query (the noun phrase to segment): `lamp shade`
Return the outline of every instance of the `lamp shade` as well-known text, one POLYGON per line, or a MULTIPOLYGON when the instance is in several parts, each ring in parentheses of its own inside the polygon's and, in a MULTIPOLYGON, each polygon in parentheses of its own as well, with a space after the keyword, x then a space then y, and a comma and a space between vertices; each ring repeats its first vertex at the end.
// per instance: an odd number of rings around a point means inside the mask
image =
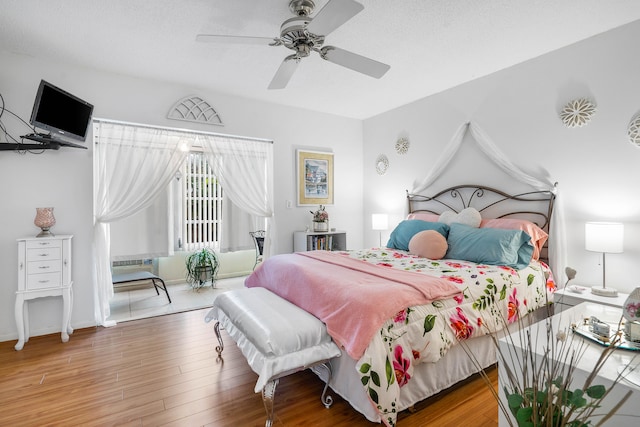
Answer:
POLYGON ((386 214, 372 214, 372 229, 375 230, 387 230, 388 228, 388 215, 386 214))
POLYGON ((589 251, 608 253, 623 253, 624 231, 624 225, 621 223, 607 222, 587 222, 585 225, 585 249, 589 251))

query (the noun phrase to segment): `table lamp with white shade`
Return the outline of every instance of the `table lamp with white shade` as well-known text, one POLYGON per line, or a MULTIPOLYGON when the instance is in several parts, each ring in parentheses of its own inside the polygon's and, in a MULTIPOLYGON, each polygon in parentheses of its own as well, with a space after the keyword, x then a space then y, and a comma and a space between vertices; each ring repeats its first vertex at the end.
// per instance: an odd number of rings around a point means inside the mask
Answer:
POLYGON ((372 229, 378 231, 379 231, 379 246, 382 247, 382 231, 388 230, 388 214, 377 213, 372 215, 372 229))
POLYGON ((607 253, 623 253, 624 231, 624 226, 622 223, 610 222, 587 222, 585 225, 585 249, 589 251, 602 252, 602 271, 603 275, 601 287, 597 286, 592 287, 592 293, 596 295, 607 297, 616 297, 618 293, 616 289, 606 287, 606 266, 605 262, 607 253))

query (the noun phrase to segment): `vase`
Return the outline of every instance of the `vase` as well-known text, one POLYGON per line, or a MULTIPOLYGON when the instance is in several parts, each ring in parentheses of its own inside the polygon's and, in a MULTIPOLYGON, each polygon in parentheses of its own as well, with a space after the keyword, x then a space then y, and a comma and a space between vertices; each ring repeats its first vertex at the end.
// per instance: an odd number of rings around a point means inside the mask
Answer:
POLYGON ((34 220, 34 224, 43 230, 35 237, 44 237, 53 236, 53 233, 50 232, 50 229, 56 222, 53 212, 54 208, 52 207, 45 208, 36 208, 36 216, 34 220))
POLYGON ((316 232, 325 232, 329 231, 329 226, 328 221, 313 221, 313 231, 316 232))

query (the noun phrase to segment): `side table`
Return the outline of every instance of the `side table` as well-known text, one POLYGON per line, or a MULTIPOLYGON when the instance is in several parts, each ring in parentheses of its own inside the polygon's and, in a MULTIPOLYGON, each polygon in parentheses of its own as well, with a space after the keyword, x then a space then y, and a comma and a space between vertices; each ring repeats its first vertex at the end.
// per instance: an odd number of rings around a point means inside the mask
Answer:
POLYGON ((629 295, 625 293, 618 293, 618 297, 605 297, 592 294, 589 287, 582 293, 575 292, 567 288, 563 288, 556 291, 554 295, 554 303, 562 310, 572 307, 584 302, 595 303, 618 308, 621 308, 629 295))

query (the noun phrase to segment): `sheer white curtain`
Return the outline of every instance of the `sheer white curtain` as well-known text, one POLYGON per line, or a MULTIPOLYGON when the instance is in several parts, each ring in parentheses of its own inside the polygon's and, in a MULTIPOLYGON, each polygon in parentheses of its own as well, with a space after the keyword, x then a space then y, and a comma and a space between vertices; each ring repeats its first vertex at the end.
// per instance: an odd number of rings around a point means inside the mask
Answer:
POLYGON ((555 205, 552 215, 550 233, 552 237, 549 244, 549 258, 552 270, 556 276, 557 283, 561 283, 563 279, 562 275, 566 266, 566 240, 564 222, 564 211, 561 197, 556 183, 545 181, 527 174, 518 168, 493 142, 477 124, 468 122, 460 126, 456 131, 430 173, 421 182, 415 182, 411 193, 416 194, 428 188, 443 172, 454 157, 461 145, 466 132, 469 131, 482 150, 493 162, 510 176, 540 191, 550 191, 556 194, 555 205))
POLYGON ((110 314, 109 301, 113 295, 113 288, 111 275, 110 238, 109 223, 129 216, 150 205, 157 196, 164 191, 184 160, 195 138, 188 133, 101 120, 94 120, 94 138, 96 143, 94 150, 94 279, 94 308, 97 325, 110 326, 116 323, 107 320, 110 314))
POLYGON ((215 176, 219 179, 226 196, 238 207, 249 214, 266 219, 266 233, 264 251, 265 258, 272 253, 276 253, 275 240, 271 238, 275 233, 273 217, 273 144, 269 141, 232 138, 215 135, 200 135, 199 139, 215 176))

